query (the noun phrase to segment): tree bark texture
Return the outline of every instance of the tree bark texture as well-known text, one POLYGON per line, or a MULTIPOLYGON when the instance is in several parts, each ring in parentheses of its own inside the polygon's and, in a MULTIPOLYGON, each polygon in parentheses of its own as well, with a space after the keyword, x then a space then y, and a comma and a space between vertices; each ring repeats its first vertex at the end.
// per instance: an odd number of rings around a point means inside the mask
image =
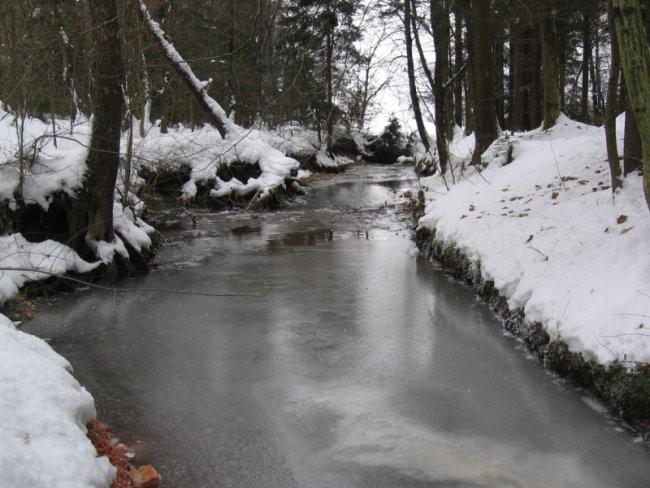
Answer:
POLYGON ((450 122, 451 112, 448 102, 448 95, 450 88, 446 90, 445 85, 449 77, 449 68, 448 55, 450 43, 449 3, 444 0, 430 0, 430 19, 434 42, 436 61, 434 71, 433 88, 435 112, 436 141, 441 173, 445 175, 449 161, 447 141, 452 138, 452 126, 450 122))
POLYGON ((650 49, 646 37, 640 5, 638 0, 613 0, 612 11, 618 43, 621 64, 625 77, 628 105, 633 111, 640 130, 643 155, 644 191, 646 202, 650 208, 650 49))
POLYGON ((620 63, 618 53, 618 45, 612 15, 612 0, 608 0, 608 14, 609 28, 611 40, 611 58, 610 73, 608 83, 607 98, 605 110, 605 125, 606 143, 610 173, 612 193, 621 186, 621 172, 617 142, 616 130, 617 105, 620 68, 620 63))
POLYGON ((542 57, 543 91, 544 109, 543 130, 548 129, 554 125, 560 113, 561 97, 559 89, 558 62, 558 53, 557 36, 555 22, 556 9, 544 2, 540 8, 539 23, 542 57))
POLYGON ((492 50, 493 32, 489 21, 491 13, 490 3, 482 0, 472 0, 471 34, 473 47, 471 53, 470 62, 474 69, 473 74, 473 95, 475 119, 475 134, 476 144, 471 164, 480 164, 482 154, 497 137, 497 126, 494 81, 494 59, 492 50))
POLYGON ((583 50, 582 69, 581 102, 581 109, 580 118, 582 122, 589 123, 589 101, 590 69, 591 53, 592 49, 591 45, 592 29, 592 24, 590 15, 585 13, 583 17, 583 41, 582 46, 583 50))
MULTIPOLYGON (((462 16, 459 7, 456 7, 454 14, 455 14, 454 25, 454 70, 456 74, 464 64, 462 25, 462 16)), ((460 127, 463 127, 463 119, 462 76, 458 76, 453 85, 454 121, 460 127)))
POLYGON ((403 5, 404 7, 404 21, 403 19, 405 39, 407 62, 407 69, 409 90, 413 112, 418 132, 426 152, 430 151, 430 145, 427 132, 424 124, 419 101, 419 97, 417 91, 413 53, 413 39, 411 29, 411 0, 405 0, 403 5))
POLYGON ((85 257, 94 257, 93 241, 114 241, 113 214, 114 192, 120 160, 120 145, 122 106, 121 79, 122 63, 121 57, 120 32, 115 0, 95 0, 91 10, 93 27, 95 28, 97 58, 95 62, 94 75, 95 80, 94 115, 89 151, 86 162, 87 166, 83 186, 72 209, 69 228, 72 240, 71 246, 85 257))
POLYGON ((333 97, 333 76, 332 72, 333 68, 334 36, 334 31, 336 23, 336 13, 332 4, 332 0, 326 0, 326 20, 325 24, 326 34, 325 38, 326 42, 325 71, 326 111, 327 111, 326 124, 326 143, 328 155, 333 156, 332 146, 333 147, 334 108, 333 97))

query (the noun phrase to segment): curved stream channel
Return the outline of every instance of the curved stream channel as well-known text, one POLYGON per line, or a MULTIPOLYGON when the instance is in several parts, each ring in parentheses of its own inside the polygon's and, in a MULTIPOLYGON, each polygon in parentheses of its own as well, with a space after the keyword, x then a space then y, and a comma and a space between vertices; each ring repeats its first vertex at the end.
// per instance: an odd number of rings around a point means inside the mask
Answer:
POLYGON ((195 230, 188 215, 181 215, 175 228, 164 231, 168 241, 149 276, 127 282, 128 292, 86 290, 42 302, 40 313, 25 329, 48 339, 73 364, 77 378, 93 393, 100 415, 137 454, 139 463, 153 463, 161 473, 166 487, 288 488, 293 487, 524 487, 647 488, 650 484, 650 456, 641 444, 609 418, 598 404, 545 372, 513 339, 505 336, 498 321, 469 288, 450 279, 416 251, 406 217, 397 211, 403 191, 414 185, 411 168, 365 166, 315 184, 304 200, 276 213, 197 213, 195 230))

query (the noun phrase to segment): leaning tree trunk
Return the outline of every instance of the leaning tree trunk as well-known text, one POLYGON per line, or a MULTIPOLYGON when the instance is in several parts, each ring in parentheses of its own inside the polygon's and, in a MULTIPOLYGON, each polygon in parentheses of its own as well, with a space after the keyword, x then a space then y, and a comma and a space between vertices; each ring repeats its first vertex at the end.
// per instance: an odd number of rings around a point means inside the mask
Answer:
POLYGON ((413 55, 413 39, 411 31, 411 0, 404 0, 404 29, 406 48, 408 82, 411 101, 418 131, 426 152, 430 152, 430 145, 427 132, 423 120, 416 86, 414 60, 413 55))
POLYGON ((417 15, 416 4, 415 0, 409 0, 411 9, 411 23, 421 65, 434 97, 434 120, 436 132, 436 146, 438 153, 438 158, 441 174, 445 175, 448 164, 448 157, 446 127, 447 122, 446 115, 447 113, 444 106, 444 82, 441 76, 441 64, 439 60, 443 58, 438 55, 440 47, 438 32, 432 18, 432 30, 434 43, 436 52, 435 77, 429 68, 419 36, 416 21, 417 15))
POLYGON ((96 255, 95 242, 100 241, 112 242, 114 238, 113 221, 114 192, 120 159, 120 137, 122 109, 122 98, 120 78, 122 68, 119 24, 115 0, 98 0, 93 2, 91 18, 95 30, 97 55, 94 72, 95 85, 94 104, 94 116, 89 151, 86 162, 87 166, 82 189, 78 193, 70 215, 69 227, 72 247, 84 257, 93 259, 96 255))
POLYGON ((647 41, 640 6, 638 0, 612 0, 612 12, 618 43, 620 59, 625 78, 628 105, 633 111, 640 130, 643 153, 644 192, 647 205, 650 209, 650 48, 647 41))
POLYGON ((226 137, 226 133, 237 127, 235 123, 229 120, 225 111, 207 92, 207 83, 199 80, 194 73, 189 65, 181 56, 172 44, 165 39, 165 34, 157 22, 153 20, 143 0, 139 0, 139 7, 137 10, 163 55, 182 80, 191 91, 200 105, 210 117, 216 128, 222 137, 226 137))

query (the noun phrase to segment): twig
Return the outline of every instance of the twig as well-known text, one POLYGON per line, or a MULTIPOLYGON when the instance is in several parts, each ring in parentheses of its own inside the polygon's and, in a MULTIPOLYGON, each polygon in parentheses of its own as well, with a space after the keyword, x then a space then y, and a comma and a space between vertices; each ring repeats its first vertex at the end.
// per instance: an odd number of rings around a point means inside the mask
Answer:
POLYGON ((529 244, 527 247, 535 251, 541 255, 544 259, 546 261, 550 260, 549 259, 549 257, 540 251, 540 250, 533 246, 529 244))
POLYGON ((560 179, 561 184, 563 189, 566 191, 567 189, 562 176, 560 172, 559 165, 553 146, 552 140, 552 136, 553 135, 549 134, 549 140, 551 151, 553 155, 555 162, 557 173, 560 179))

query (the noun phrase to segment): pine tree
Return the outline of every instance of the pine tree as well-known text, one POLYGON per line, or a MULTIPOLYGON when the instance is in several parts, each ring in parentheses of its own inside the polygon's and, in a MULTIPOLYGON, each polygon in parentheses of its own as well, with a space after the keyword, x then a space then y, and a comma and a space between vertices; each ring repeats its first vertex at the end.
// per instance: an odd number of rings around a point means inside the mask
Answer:
POLYGON ((290 0, 285 3, 280 16, 278 37, 279 47, 279 56, 282 60, 282 69, 279 82, 281 89, 285 117, 295 118, 303 122, 312 121, 320 132, 325 131, 327 148, 331 151, 333 128, 339 116, 340 109, 337 103, 338 94, 346 84, 346 71, 351 61, 359 58, 353 43, 359 39, 361 34, 354 22, 354 17, 361 5, 361 0, 290 0))

